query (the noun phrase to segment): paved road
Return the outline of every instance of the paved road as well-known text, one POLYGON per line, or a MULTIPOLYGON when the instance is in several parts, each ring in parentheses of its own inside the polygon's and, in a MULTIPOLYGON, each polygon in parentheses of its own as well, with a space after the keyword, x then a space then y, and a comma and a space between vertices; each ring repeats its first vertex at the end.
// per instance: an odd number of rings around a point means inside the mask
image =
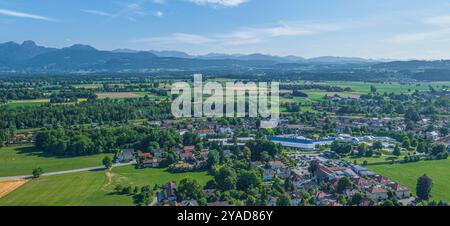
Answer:
MULTIPOLYGON (((65 174, 74 173, 80 172, 87 171, 104 170, 106 168, 103 166, 96 166, 98 167, 93 167, 78 169, 62 171, 45 173, 40 176, 48 176, 65 174)), ((16 176, 4 177, 0 177, 0 180, 21 179, 24 179, 32 177, 32 175, 24 175, 22 176, 16 176)), ((128 163, 122 163, 114 164, 113 167, 119 167, 131 165, 135 164, 137 162, 132 162, 128 163)))

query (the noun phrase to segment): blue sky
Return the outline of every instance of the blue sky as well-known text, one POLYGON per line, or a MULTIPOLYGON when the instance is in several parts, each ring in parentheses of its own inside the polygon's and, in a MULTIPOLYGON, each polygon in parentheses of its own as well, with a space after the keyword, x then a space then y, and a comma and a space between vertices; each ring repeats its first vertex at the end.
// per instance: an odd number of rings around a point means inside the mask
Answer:
POLYGON ((233 53, 264 53, 278 55, 295 55, 308 57, 323 56, 354 56, 370 58, 421 59, 450 59, 450 0, 426 0, 318 0, 129 0, 125 1, 111 0, 18 0, 14 1, 0 0, 0 42, 32 40, 43 46, 62 47, 78 43, 88 44, 100 49, 109 50, 120 48, 126 48, 142 50, 179 50, 194 54, 205 54, 210 52, 233 53))

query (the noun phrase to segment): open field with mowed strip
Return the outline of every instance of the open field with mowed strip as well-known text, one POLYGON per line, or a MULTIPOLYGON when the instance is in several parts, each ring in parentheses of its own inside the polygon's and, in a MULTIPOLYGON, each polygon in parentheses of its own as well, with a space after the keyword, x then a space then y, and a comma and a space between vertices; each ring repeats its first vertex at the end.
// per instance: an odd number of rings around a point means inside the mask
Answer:
POLYGON ((45 157, 42 151, 38 150, 31 145, 20 145, 16 146, 6 147, 0 149, 0 177, 30 175, 34 168, 41 167, 46 172, 53 172, 99 166, 102 166, 102 159, 107 155, 112 157, 112 154, 102 154, 89 156, 73 157, 61 158, 63 157, 45 157))
POLYGON ((367 167, 379 174, 387 177, 404 185, 408 186, 415 195, 417 179, 424 174, 426 174, 433 180, 432 199, 438 201, 442 200, 450 203, 450 159, 446 160, 434 161, 425 161, 414 163, 402 164, 398 164, 390 165, 392 164, 373 166, 367 167))
POLYGON ((25 183, 29 181, 26 179, 19 179, 5 180, 1 180, 0 178, 0 198, 4 197, 5 196, 16 189, 25 184, 25 183))
POLYGON ((0 199, 0 206, 16 205, 21 206, 34 206, 38 205, 53 206, 75 206, 79 205, 90 206, 121 206, 134 205, 132 196, 122 195, 115 194, 114 189, 118 183, 124 186, 142 186, 149 185, 153 187, 156 184, 161 185, 171 181, 179 181, 185 178, 192 178, 198 180, 201 184, 205 185, 207 181, 211 179, 207 172, 197 172, 174 174, 167 172, 166 169, 136 169, 132 166, 113 168, 112 174, 107 174, 104 170, 83 172, 71 174, 50 176, 33 180, 0 199))

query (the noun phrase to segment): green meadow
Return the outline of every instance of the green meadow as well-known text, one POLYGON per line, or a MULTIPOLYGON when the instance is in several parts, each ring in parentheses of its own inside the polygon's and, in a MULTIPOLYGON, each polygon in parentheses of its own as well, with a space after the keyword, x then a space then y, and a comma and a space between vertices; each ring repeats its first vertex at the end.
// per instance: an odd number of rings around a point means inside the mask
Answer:
POLYGON ((432 195, 432 199, 438 201, 442 200, 450 203, 450 159, 446 160, 434 161, 423 161, 415 163, 401 164, 390 164, 374 166, 369 166, 368 168, 379 174, 387 177, 404 185, 408 186, 411 190, 415 194, 417 180, 421 175, 427 174, 433 181, 432 195))
POLYGON ((166 171, 166 169, 136 169, 132 166, 113 168, 112 174, 107 175, 104 170, 83 172, 63 175, 58 175, 39 178, 31 181, 4 197, 0 199, 0 206, 79 206, 125 206, 134 205, 132 196, 116 194, 114 188, 119 184, 125 186, 130 186, 161 185, 171 181, 179 181, 185 178, 191 178, 196 179, 204 185, 207 181, 211 179, 207 172, 200 172, 173 174, 166 171))
POLYGON ((89 156, 73 157, 48 157, 43 154, 43 152, 35 148, 31 145, 19 145, 15 146, 5 147, 0 149, 0 177, 26 175, 30 175, 34 168, 41 167, 46 172, 52 172, 76 169, 99 166, 102 165, 102 159, 106 156, 113 156, 110 154, 102 154, 89 156))

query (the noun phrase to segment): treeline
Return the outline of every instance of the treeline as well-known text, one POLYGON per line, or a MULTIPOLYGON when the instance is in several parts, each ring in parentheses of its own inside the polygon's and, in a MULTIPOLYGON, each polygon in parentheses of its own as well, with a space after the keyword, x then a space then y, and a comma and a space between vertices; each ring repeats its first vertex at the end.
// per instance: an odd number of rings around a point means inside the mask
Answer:
POLYGON ((69 105, 52 105, 48 104, 43 106, 37 107, 18 108, 12 109, 3 106, 0 112, 0 129, 11 128, 20 129, 50 127, 56 127, 61 126, 65 127, 73 125, 98 123, 100 124, 104 123, 125 122, 129 120, 142 119, 148 119, 152 120, 161 119, 168 119, 173 117, 170 112, 170 104, 166 102, 162 102, 157 104, 146 98, 135 98, 123 100, 103 100, 89 101, 77 104, 69 105))
POLYGON ((168 150, 174 147, 179 143, 181 138, 175 130, 171 129, 160 130, 159 128, 131 127, 123 127, 119 128, 109 128, 82 130, 54 129, 50 129, 38 132, 36 136, 36 147, 43 151, 45 154, 53 156, 73 156, 88 155, 102 153, 116 153, 122 148, 134 148, 137 150, 148 151, 156 147, 162 147, 168 150))
POLYGON ((329 92, 348 92, 352 91, 350 87, 342 88, 344 87, 326 85, 314 84, 291 84, 287 85, 282 85, 281 84, 280 89, 293 90, 323 90, 329 92))
POLYGON ((77 102, 79 98, 84 98, 90 100, 94 100, 98 97, 97 96, 92 90, 82 89, 73 89, 69 90, 63 90, 59 92, 53 92, 50 96, 50 102, 53 103, 62 103, 77 102))
POLYGON ((22 88, 18 89, 0 89, 0 102, 5 102, 9 100, 18 100, 27 99, 25 100, 42 98, 44 97, 44 93, 42 91, 34 89, 28 88, 22 88))

